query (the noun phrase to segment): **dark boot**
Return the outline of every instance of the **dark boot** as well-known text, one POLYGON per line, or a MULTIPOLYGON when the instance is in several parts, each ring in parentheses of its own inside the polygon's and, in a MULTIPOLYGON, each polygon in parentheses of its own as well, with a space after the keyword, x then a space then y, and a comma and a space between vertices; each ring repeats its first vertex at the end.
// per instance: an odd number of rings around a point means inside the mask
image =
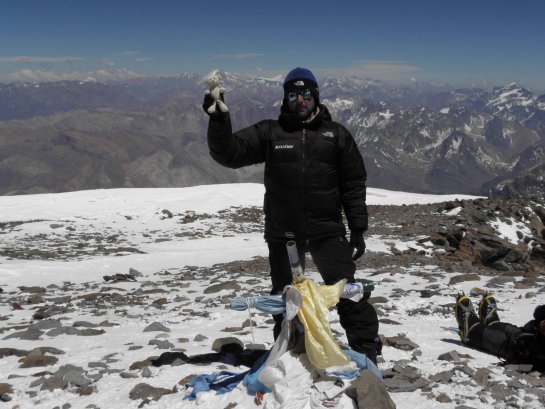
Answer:
POLYGON ((460 332, 460 335, 462 342, 467 343, 469 342, 469 335, 472 329, 478 325, 483 323, 481 321, 475 312, 473 305, 470 299, 466 297, 464 293, 459 293, 456 298, 455 311, 456 318, 460 332))
POLYGON ((380 355, 381 347, 378 335, 379 325, 377 313, 373 306, 365 300, 357 302, 345 299, 341 299, 337 306, 341 326, 345 329, 348 343, 351 348, 357 352, 364 353, 375 365, 377 361, 377 355, 380 355))
POLYGON ((363 341, 356 344, 352 346, 352 349, 357 352, 365 354, 376 366, 377 364, 377 356, 382 354, 382 343, 378 337, 374 340, 368 341, 363 341))
POLYGON ((488 293, 486 293, 480 302, 479 307, 479 316, 484 325, 487 326, 495 323, 500 321, 499 317, 497 313, 497 304, 495 298, 488 293))

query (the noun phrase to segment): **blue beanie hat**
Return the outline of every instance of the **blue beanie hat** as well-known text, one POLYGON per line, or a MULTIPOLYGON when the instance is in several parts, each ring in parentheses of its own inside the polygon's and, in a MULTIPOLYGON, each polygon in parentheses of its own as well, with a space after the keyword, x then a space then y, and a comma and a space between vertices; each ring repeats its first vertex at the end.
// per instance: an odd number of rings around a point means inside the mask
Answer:
POLYGON ((319 103, 319 90, 317 81, 315 77, 311 71, 305 68, 300 67, 296 67, 289 72, 286 77, 283 84, 284 91, 285 95, 290 91, 297 88, 308 88, 311 92, 317 104, 319 103))
POLYGON ((317 80, 311 71, 305 68, 297 67, 289 72, 286 77, 283 85, 285 89, 291 83, 297 80, 309 81, 313 82, 316 89, 318 86, 317 80))

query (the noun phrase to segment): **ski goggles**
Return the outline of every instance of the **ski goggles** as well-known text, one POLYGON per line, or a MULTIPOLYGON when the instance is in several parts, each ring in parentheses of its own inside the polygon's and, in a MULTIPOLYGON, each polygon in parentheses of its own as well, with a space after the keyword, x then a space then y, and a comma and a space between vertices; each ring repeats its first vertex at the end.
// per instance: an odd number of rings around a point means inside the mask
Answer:
POLYGON ((312 99, 313 96, 311 90, 307 88, 307 89, 298 90, 294 91, 291 91, 287 93, 287 98, 289 102, 295 102, 297 99, 298 95, 302 95, 303 99, 308 101, 312 99))

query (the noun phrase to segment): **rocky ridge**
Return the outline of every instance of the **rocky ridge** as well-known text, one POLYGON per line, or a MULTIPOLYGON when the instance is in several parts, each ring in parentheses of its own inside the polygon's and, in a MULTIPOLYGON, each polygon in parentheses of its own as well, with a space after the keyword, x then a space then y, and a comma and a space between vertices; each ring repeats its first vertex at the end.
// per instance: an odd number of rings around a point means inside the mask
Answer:
MULTIPOLYGON (((71 191, 86 189, 128 187, 178 187, 262 180, 262 166, 232 170, 219 166, 210 158, 206 144, 207 117, 202 111, 203 84, 197 75, 134 79, 124 83, 62 82, 35 84, 0 84, 0 195, 71 191)), ((515 83, 491 89, 454 89, 419 83, 408 86, 391 86, 374 80, 354 78, 324 78, 321 85, 321 100, 331 110, 333 119, 346 126, 356 140, 365 160, 369 177, 374 186, 391 190, 442 193, 456 192, 477 195, 499 195, 510 197, 540 195, 544 194, 545 98, 515 83)), ((232 114, 233 129, 238 130, 264 119, 277 118, 282 94, 281 77, 270 79, 221 72, 227 92, 226 100, 232 114)))

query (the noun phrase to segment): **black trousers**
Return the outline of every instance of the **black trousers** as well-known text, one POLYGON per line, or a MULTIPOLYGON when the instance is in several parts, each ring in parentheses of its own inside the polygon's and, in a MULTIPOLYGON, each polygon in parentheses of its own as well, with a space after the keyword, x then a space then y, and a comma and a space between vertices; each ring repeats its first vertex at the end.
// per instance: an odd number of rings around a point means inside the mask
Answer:
MULTIPOLYGON (((331 285, 345 278, 349 282, 353 282, 356 268, 352 256, 352 250, 345 237, 335 237, 312 241, 296 241, 300 261, 303 268, 305 264, 305 253, 309 252, 325 284, 331 285)), ((340 319, 340 323, 346 332, 348 342, 351 348, 360 351, 362 343, 375 343, 378 339, 378 330, 379 326, 377 314, 373 306, 365 299, 358 302, 341 298, 337 305, 337 309, 340 319)), ((272 282, 271 294, 281 294, 285 286, 292 283, 292 274, 286 247, 286 242, 268 242, 269 252, 270 273, 272 282)), ((280 332, 281 323, 283 319, 282 315, 274 316, 275 322, 274 334, 275 340, 280 332)))
POLYGON ((522 331, 522 329, 509 323, 499 322, 494 323, 494 324, 486 326, 483 324, 479 324, 470 331, 468 336, 470 345, 481 350, 497 356, 500 358, 512 361, 514 360, 516 354, 515 339, 522 331))

